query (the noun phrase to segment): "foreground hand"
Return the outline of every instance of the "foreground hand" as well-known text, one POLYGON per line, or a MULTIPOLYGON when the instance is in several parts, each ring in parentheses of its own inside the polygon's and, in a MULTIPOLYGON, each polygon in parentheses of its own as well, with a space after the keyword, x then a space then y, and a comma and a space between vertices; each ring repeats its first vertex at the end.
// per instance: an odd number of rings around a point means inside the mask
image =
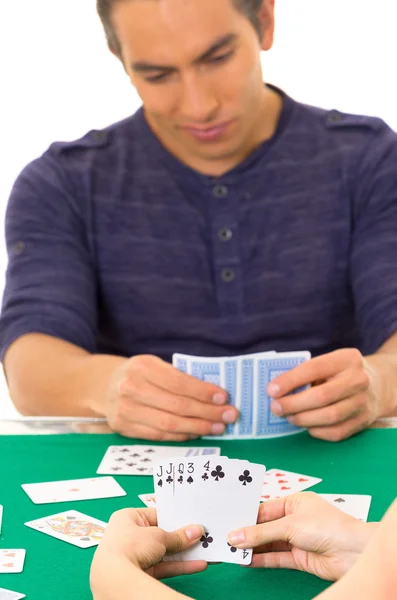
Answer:
POLYGON ((104 575, 109 574, 109 564, 128 560, 131 564, 158 579, 184 574, 190 574, 202 571, 207 568, 207 563, 203 561, 173 562, 162 562, 166 553, 172 554, 181 552, 198 542, 204 531, 203 527, 198 525, 192 525, 174 532, 168 533, 157 527, 157 515, 155 509, 124 509, 114 513, 111 518, 95 554, 91 570, 93 579, 97 579, 104 575))
POLYGON ((234 537, 237 532, 232 532, 229 538, 229 543, 238 548, 255 548, 251 567, 282 568, 305 571, 327 580, 333 581, 339 579, 356 561, 374 532, 373 524, 363 523, 337 509, 311 491, 281 498, 261 504, 258 516, 258 525, 238 530, 244 534, 244 541, 238 543, 234 537))
POLYGON ((238 411, 232 406, 225 406, 227 399, 227 393, 216 385, 201 381, 194 377, 185 374, 155 356, 136 356, 126 361, 115 371, 107 392, 105 415, 111 428, 124 436, 159 441, 184 441, 206 435, 220 435, 224 433, 226 424, 234 423, 238 416, 238 411))
POLYGON ((384 399, 380 390, 380 381, 381 375, 376 367, 383 357, 375 355, 365 359, 357 349, 342 349, 310 360, 273 380, 268 387, 268 393, 274 400, 271 406, 272 412, 279 416, 285 416, 292 424, 306 428, 313 437, 331 441, 339 441, 347 438, 371 425, 377 418, 388 411, 388 407, 383 406, 384 399), (304 391, 293 394, 292 391, 312 383, 312 387, 304 391))

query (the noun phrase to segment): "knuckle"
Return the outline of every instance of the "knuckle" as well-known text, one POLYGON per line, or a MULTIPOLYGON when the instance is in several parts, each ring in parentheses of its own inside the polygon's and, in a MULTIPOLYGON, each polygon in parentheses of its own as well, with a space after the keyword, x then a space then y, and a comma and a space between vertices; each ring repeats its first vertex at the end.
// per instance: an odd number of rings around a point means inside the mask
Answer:
POLYGON ((331 429, 327 437, 328 440, 332 442, 338 442, 342 441, 345 437, 343 429, 341 427, 337 427, 331 429))
POLYGON ((170 408, 170 409, 173 413, 183 415, 187 415, 189 411, 189 402, 187 399, 176 396, 175 396, 172 401, 170 408))
POLYGON ((363 358, 361 353, 358 349, 354 348, 351 348, 347 349, 348 356, 350 360, 353 364, 361 365, 362 363, 362 358, 363 358))
POLYGON ((160 430, 163 432, 176 433, 178 428, 177 420, 171 417, 166 417, 162 418, 159 424, 160 430))
POLYGON ((329 402, 329 399, 327 394, 320 386, 315 392, 316 395, 316 399, 319 406, 327 406, 329 402))
POLYGON ((343 417, 341 407, 340 409, 337 405, 333 405, 327 409, 327 415, 326 422, 330 424, 332 424, 337 423, 341 421, 343 417))
POLYGON ((150 436, 150 440, 151 439, 154 441, 164 441, 165 437, 165 433, 159 430, 153 430, 153 431, 150 436))
POLYGON ((146 369, 150 367, 150 365, 153 361, 153 357, 149 355, 138 355, 136 356, 131 358, 129 364, 130 368, 133 370, 145 371, 146 369))

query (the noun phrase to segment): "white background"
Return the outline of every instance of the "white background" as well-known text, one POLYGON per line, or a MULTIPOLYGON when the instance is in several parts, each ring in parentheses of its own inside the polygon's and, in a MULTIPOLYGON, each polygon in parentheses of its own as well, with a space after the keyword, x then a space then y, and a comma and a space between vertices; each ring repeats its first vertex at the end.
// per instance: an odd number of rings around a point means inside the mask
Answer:
MULTIPOLYGON (((46 150, 53 141, 77 139, 91 129, 104 127, 135 112, 140 103, 119 62, 107 50, 101 25, 95 10, 95 0, 19 0, 4 2, 1 11, 0 50, 0 126, 1 136, 0 157, 0 219, 2 232, 6 205, 13 181, 25 165, 46 150)), ((326 108, 335 108, 348 112, 380 116, 397 131, 397 38, 395 31, 397 8, 392 0, 276 0, 276 42, 273 50, 263 55, 264 79, 282 88, 297 100, 326 108)), ((0 373, 0 417, 14 414, 0 373)), ((0 237, 0 291, 4 286, 6 259, 3 233, 0 237)))

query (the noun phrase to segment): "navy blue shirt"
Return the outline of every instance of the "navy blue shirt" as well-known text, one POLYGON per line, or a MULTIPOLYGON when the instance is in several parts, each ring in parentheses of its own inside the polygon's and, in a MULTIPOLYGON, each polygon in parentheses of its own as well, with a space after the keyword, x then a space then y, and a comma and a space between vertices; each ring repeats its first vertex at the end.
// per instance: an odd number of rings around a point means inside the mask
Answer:
POLYGON ((365 354, 373 353, 397 328, 397 135, 380 119, 328 111, 298 103, 284 94, 284 104, 276 135, 259 146, 246 160, 220 178, 203 175, 183 164, 163 147, 145 121, 143 109, 124 121, 70 143, 55 143, 44 155, 26 166, 14 185, 6 216, 6 234, 9 262, 0 326, 0 358, 15 339, 26 333, 39 332, 60 338, 92 352, 128 356, 149 353, 170 361, 173 352, 215 356, 270 350, 309 350, 315 355, 343 347, 357 347, 365 354))

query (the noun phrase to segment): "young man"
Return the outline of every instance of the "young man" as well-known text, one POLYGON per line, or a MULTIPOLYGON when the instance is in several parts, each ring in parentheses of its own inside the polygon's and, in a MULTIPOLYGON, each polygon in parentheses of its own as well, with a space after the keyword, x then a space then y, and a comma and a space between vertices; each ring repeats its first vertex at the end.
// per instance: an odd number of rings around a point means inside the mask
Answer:
MULTIPOLYGON (((323 600, 346 600, 353 597, 362 600, 391 600, 396 597, 397 579, 395 566, 397 555, 397 545, 393 533, 397 525, 397 503, 393 504, 381 524, 373 523, 363 523, 343 513, 309 491, 261 504, 257 526, 247 528, 241 532, 232 532, 228 541, 241 548, 255 548, 251 568, 284 568, 305 571, 326 580, 337 582, 316 598, 323 600), (236 533, 243 540, 236 544, 236 533)), ((158 528, 155 509, 128 509, 114 513, 94 557, 91 569, 91 584, 94 600, 114 600, 121 598, 128 600, 174 600, 188 598, 172 590, 156 580, 177 575, 189 574, 205 570, 208 564, 203 561, 179 562, 162 562, 166 553, 176 553, 197 543, 203 532, 203 528, 197 524, 175 532, 168 533, 158 528)))
POLYGON ((260 53, 273 47, 274 0, 97 0, 111 51, 119 57, 144 106, 129 119, 72 143, 55 143, 42 157, 28 165, 17 180, 9 202, 6 225, 9 266, 0 327, 1 355, 13 400, 20 411, 27 414, 105 415, 111 428, 127 436, 153 440, 180 441, 207 434, 221 434, 238 416, 223 390, 179 373, 169 364, 173 352, 218 356, 268 350, 311 350, 314 359, 276 380, 269 387, 274 412, 307 429, 315 437, 337 442, 397 410, 397 234, 397 135, 379 119, 329 112, 297 103, 280 90, 263 82, 260 53), (309 390, 291 396, 291 390, 313 383, 309 390))

